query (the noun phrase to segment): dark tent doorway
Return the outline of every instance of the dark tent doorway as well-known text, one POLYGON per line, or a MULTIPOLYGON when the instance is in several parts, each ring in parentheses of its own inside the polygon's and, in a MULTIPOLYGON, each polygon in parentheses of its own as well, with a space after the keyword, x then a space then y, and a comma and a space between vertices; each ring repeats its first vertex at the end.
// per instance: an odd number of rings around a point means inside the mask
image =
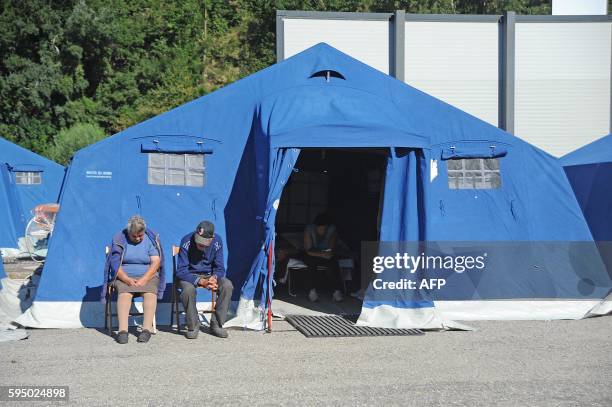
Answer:
MULTIPOLYGON (((384 189, 384 179, 388 156, 388 149, 380 148, 343 148, 323 149, 302 149, 293 173, 283 190, 276 218, 276 247, 277 261, 276 280, 285 283, 285 287, 277 287, 275 296, 279 299, 287 299, 296 304, 312 306, 305 297, 307 293, 298 274, 293 273, 292 287, 287 287, 286 275, 288 259, 300 252, 303 248, 304 229, 320 212, 329 215, 337 229, 338 235, 337 250, 346 266, 346 259, 352 260, 352 267, 342 267, 341 275, 345 282, 345 302, 348 309, 354 308, 357 313, 360 307, 360 302, 350 298, 350 293, 360 289, 360 272, 359 267, 361 242, 378 240, 384 189)), ((315 308, 325 307, 325 301, 321 301, 315 308)))

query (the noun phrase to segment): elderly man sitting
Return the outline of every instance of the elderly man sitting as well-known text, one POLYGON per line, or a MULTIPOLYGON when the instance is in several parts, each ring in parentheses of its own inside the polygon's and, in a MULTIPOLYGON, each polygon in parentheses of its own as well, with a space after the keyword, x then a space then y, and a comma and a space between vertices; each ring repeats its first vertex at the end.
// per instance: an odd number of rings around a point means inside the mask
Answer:
POLYGON ((196 288, 200 287, 212 290, 216 289, 218 293, 216 309, 211 319, 210 332, 214 335, 221 338, 227 338, 227 331, 221 327, 226 320, 233 290, 232 282, 225 277, 225 272, 223 254, 223 244, 219 235, 214 233, 214 225, 208 221, 202 221, 197 227, 195 232, 190 233, 182 238, 177 261, 177 274, 182 292, 181 297, 185 310, 188 329, 186 336, 189 340, 197 338, 200 327, 200 323, 196 305, 196 288))

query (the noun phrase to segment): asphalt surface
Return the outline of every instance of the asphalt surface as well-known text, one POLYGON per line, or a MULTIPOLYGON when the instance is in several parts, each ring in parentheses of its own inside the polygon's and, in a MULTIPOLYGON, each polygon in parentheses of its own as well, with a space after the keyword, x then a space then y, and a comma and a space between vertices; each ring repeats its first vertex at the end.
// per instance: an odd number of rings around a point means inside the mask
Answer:
MULTIPOLYGON (((17 342, 0 343, 0 385, 67 385, 70 389, 70 405, 206 405, 210 404, 253 405, 447 405, 612 406, 612 316, 579 321, 469 322, 479 330, 471 332, 429 332, 419 337, 387 337, 307 339, 285 322, 275 322, 273 333, 231 330, 229 339, 218 339, 202 332, 197 340, 190 340, 171 332, 158 332, 147 345, 138 343, 133 335, 128 345, 118 345, 101 331, 90 329, 68 330, 31 330, 30 338, 17 342)), ((13 405, 24 406, 32 403, 20 402, 13 405)))

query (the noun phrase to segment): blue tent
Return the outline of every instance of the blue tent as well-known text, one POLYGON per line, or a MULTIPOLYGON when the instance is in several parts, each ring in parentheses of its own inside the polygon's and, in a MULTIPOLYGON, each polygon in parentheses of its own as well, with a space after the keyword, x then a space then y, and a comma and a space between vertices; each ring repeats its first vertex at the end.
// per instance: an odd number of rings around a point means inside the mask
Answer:
MULTIPOLYGON (((612 135, 609 134, 564 156, 560 160, 594 238, 597 242, 598 249, 610 276, 612 276, 612 135)), ((611 311, 612 307, 608 307, 607 312, 611 311)))
MULTIPOLYGON (((379 326, 442 328, 451 319, 530 319, 579 318, 601 300, 612 285, 606 273, 597 266, 579 268, 573 261, 576 248, 570 242, 592 243, 591 235, 562 169, 555 158, 509 134, 382 73, 323 43, 219 90, 146 121, 78 152, 73 159, 62 191, 60 213, 33 306, 17 321, 26 326, 43 327, 101 326, 104 318, 99 300, 105 246, 132 214, 141 214, 160 235, 167 249, 203 219, 212 219, 225 242, 228 274, 236 288, 236 318, 227 324, 262 329, 268 300, 273 296, 267 260, 275 233, 275 219, 281 195, 303 148, 379 148, 387 152, 380 241, 422 241, 499 242, 503 246, 491 248, 496 266, 479 273, 458 272, 447 276, 449 283, 444 290, 395 291, 381 296, 369 289, 358 323, 379 326), (505 248, 504 242, 555 241, 556 258, 542 258, 536 246, 505 248)), ((162 324, 168 317, 169 288, 158 308, 158 323, 162 324)), ((429 250, 444 250, 439 245, 429 250)))
POLYGON ((2 225, 0 229, 0 247, 16 248, 18 239, 24 236, 27 223, 32 216, 31 211, 39 204, 57 202, 64 175, 64 167, 54 162, 1 138, 0 139, 0 221, 2 225))
POLYGON ((560 161, 565 171, 589 226, 594 239, 598 241, 612 241, 612 135, 609 134, 562 157, 560 161))

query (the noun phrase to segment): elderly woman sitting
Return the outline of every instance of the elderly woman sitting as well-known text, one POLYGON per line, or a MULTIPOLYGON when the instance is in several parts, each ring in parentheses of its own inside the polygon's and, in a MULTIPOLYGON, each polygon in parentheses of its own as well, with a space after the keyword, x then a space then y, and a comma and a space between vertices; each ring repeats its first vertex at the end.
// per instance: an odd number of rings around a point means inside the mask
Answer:
POLYGON ((129 312, 134 294, 142 295, 144 300, 144 317, 143 328, 138 338, 138 342, 147 342, 151 336, 152 326, 157 304, 157 299, 162 297, 165 286, 163 267, 163 253, 158 235, 146 227, 144 219, 139 216, 132 216, 129 220, 126 228, 114 236, 111 251, 107 262, 109 277, 106 281, 114 285, 118 295, 117 304, 117 311, 119 323, 119 331, 116 338, 118 343, 123 344, 128 343, 128 324, 129 312))

